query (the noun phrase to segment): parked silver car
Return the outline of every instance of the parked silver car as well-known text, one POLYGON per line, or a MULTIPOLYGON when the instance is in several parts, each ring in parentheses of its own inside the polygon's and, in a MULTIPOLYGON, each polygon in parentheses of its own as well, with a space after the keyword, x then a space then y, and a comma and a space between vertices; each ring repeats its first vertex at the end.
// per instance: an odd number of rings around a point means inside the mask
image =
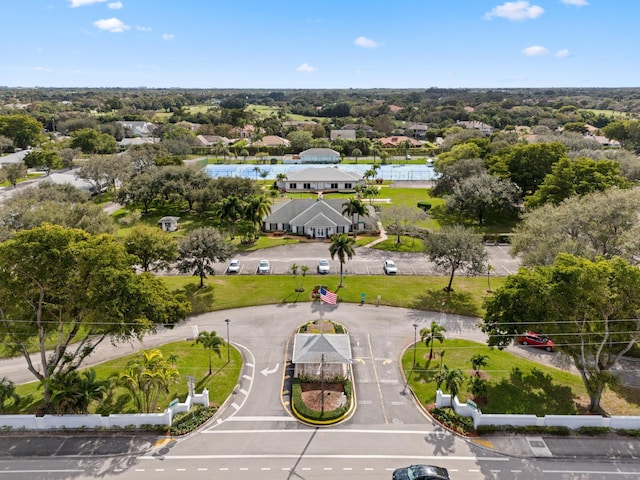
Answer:
POLYGON ((261 259, 259 263, 257 271, 258 274, 269 274, 270 272, 270 262, 265 259, 261 259))

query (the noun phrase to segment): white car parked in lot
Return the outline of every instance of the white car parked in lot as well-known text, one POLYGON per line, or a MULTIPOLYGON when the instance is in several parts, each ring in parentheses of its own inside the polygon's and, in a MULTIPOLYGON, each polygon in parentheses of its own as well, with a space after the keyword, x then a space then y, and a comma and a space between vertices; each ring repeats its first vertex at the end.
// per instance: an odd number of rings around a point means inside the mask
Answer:
POLYGON ((392 275, 397 274, 397 268, 393 260, 386 260, 384 263, 383 267, 384 271, 387 275, 392 275))
POLYGON ((317 270, 318 274, 329 274, 330 272, 330 265, 327 259, 321 259, 320 261, 319 259, 317 270))
POLYGON ((269 274, 270 272, 270 264, 268 260, 264 259, 260 260, 257 271, 258 274, 269 274))
POLYGON ((227 273, 240 273, 241 266, 239 260, 231 260, 229 264, 227 269, 227 273))

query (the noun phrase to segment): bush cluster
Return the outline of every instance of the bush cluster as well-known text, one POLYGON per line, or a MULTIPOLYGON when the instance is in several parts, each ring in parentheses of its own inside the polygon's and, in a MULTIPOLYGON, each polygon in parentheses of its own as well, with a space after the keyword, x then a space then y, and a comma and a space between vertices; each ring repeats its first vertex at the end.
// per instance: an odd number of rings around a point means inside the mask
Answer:
POLYGON ((301 381, 297 378, 292 381, 292 401, 295 411, 302 419, 312 421, 320 421, 324 422, 336 420, 346 415, 350 408, 352 400, 352 386, 350 380, 344 380, 344 392, 347 398, 345 405, 334 410, 322 412, 310 409, 305 405, 302 399, 301 381))
POLYGON ((452 408, 433 408, 430 412, 433 417, 440 423, 451 430, 464 435, 475 433, 475 430, 473 426, 473 421, 471 417, 465 417, 458 415, 452 408))
POLYGON ((170 435, 184 435, 194 430, 204 423, 216 413, 218 407, 205 407, 201 405, 192 407, 190 411, 177 414, 174 418, 173 423, 169 430, 170 435))

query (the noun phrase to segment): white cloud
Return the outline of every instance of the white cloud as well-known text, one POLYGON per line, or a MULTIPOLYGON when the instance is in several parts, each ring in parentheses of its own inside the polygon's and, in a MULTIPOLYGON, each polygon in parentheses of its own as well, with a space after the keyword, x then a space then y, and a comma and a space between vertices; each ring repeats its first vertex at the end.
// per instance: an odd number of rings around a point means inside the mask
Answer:
POLYGON ((136 30, 139 31, 144 32, 148 32, 152 30, 152 28, 150 27, 140 26, 136 26, 136 30))
POLYGON ((555 56, 559 58, 565 58, 571 55, 568 49, 563 49, 556 52, 555 56))
POLYGON ((119 33, 129 29, 130 27, 122 22, 122 21, 116 18, 111 18, 109 19, 102 19, 98 20, 93 24, 99 29, 108 31, 114 33, 119 33))
POLYGON ((588 1, 586 0, 561 0, 564 4, 577 6, 580 7, 589 5, 588 1))
POLYGON ((530 5, 528 1, 516 1, 514 2, 507 2, 502 5, 496 6, 489 12, 485 14, 485 19, 491 19, 494 17, 499 17, 514 21, 523 21, 537 18, 543 14, 545 10, 541 7, 536 5, 530 5))
POLYGON ((549 53, 547 49, 541 46, 532 46, 522 50, 522 54, 529 56, 541 56, 546 55, 549 53))
POLYGON ((123 8, 123 3, 119 1, 117 1, 107 4, 107 5, 109 9, 116 10, 123 8))
POLYGON ((162 36, 163 40, 168 41, 170 41, 174 39, 176 35, 163 33, 162 36))
POLYGON ((379 46, 381 46, 374 40, 363 36, 359 36, 354 42, 355 45, 366 48, 375 48, 379 46))
POLYGON ((106 0, 69 0, 70 2, 70 7, 73 8, 87 5, 91 5, 97 3, 102 3, 108 1, 106 0))
POLYGON ((54 71, 50 68, 46 67, 36 66, 38 67, 34 67, 32 70, 44 72, 50 72, 54 71))
POLYGON ((296 70, 300 72, 308 73, 312 73, 317 70, 315 67, 313 67, 306 63, 304 63, 299 66, 298 66, 296 70))

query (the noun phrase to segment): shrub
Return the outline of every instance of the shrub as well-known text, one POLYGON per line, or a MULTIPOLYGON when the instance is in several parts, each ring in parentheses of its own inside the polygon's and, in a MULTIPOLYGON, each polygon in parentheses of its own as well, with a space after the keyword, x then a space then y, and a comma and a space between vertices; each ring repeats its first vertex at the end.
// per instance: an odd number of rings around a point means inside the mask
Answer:
POLYGON ((184 435, 194 430, 204 423, 216 413, 218 407, 206 407, 199 405, 193 407, 190 411, 177 414, 174 418, 173 423, 169 430, 170 435, 184 435))
POLYGON ((292 383, 292 404, 297 415, 303 419, 312 422, 316 421, 321 422, 329 422, 340 419, 349 411, 352 400, 352 386, 349 380, 344 380, 344 392, 347 398, 345 405, 330 411, 321 412, 310 409, 303 402, 302 398, 301 379, 295 378, 292 383))
POLYGON ((432 206, 432 204, 428 202, 424 201, 419 201, 417 204, 418 207, 426 212, 430 210, 432 206))
POLYGON ((467 435, 475 432, 473 425, 473 421, 471 417, 465 417, 458 415, 452 408, 433 408, 430 412, 433 417, 440 423, 451 430, 464 435, 467 435))

